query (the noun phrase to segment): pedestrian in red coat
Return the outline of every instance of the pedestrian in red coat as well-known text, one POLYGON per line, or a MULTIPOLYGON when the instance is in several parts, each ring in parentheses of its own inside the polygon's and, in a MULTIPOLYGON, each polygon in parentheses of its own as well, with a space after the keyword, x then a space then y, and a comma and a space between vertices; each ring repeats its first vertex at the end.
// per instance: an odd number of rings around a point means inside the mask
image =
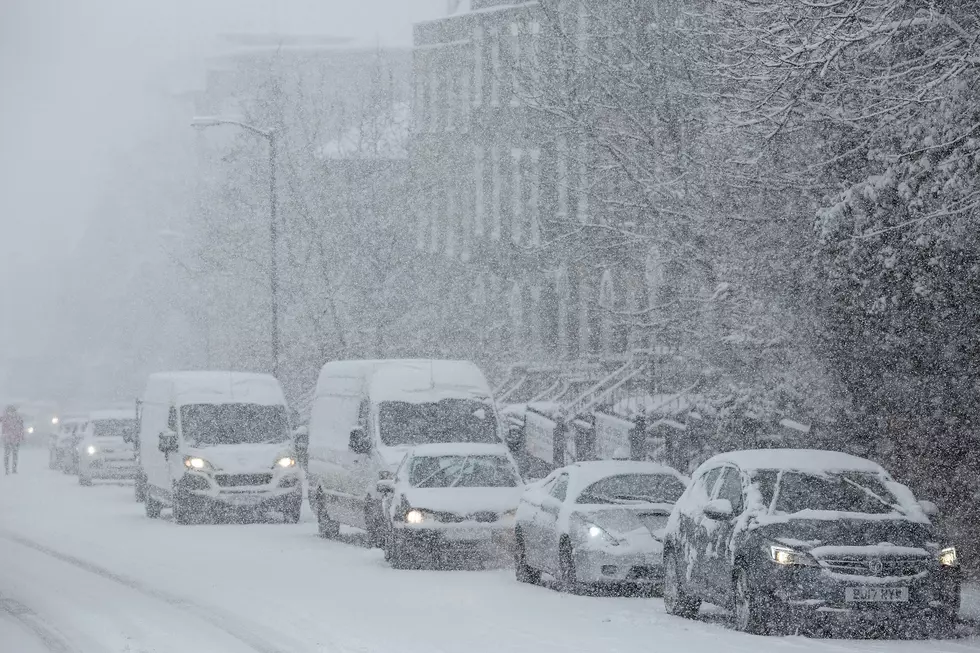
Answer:
POLYGON ((5 474, 17 473, 19 448, 25 437, 24 422, 14 406, 9 405, 0 419, 0 439, 2 439, 4 452, 4 464, 5 474))

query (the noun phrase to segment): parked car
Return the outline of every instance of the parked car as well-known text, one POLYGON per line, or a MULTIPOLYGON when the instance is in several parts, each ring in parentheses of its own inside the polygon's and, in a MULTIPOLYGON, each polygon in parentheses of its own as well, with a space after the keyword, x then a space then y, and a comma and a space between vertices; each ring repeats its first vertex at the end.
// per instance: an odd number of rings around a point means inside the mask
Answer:
POLYGON ((909 489, 893 480, 883 468, 870 461, 837 452, 802 450, 767 450, 726 453, 706 461, 693 475, 694 481, 677 504, 666 530, 665 606, 670 614, 694 618, 702 601, 732 607, 737 630, 760 633, 793 630, 811 619, 862 618, 920 624, 930 630, 946 631, 955 623, 959 606, 961 574, 956 550, 928 516, 935 506, 917 502, 909 489))
POLYGON ((308 437, 309 505, 317 517, 321 537, 336 537, 342 524, 366 529, 372 546, 383 546, 384 516, 376 484, 382 472, 389 476, 413 447, 424 444, 460 442, 466 443, 503 444, 505 434, 495 407, 490 387, 479 368, 471 362, 438 360, 359 360, 327 363, 321 370, 312 403, 308 437))
POLYGON ((286 402, 279 382, 272 375, 225 372, 175 372, 150 375, 141 404, 139 446, 141 467, 146 483, 145 510, 148 517, 158 518, 163 507, 172 507, 176 523, 185 524, 213 517, 218 512, 275 510, 283 514, 287 522, 298 523, 302 502, 302 480, 290 434, 286 402))
POLYGON ((87 419, 80 416, 62 419, 50 441, 49 456, 49 467, 61 471, 66 474, 77 473, 78 446, 81 430, 84 430, 87 419))
POLYGON ((656 463, 614 460, 576 463, 556 470, 542 481, 529 486, 523 494, 517 513, 515 528, 515 567, 517 579, 522 582, 539 582, 542 572, 550 574, 570 590, 590 586, 659 585, 663 577, 663 531, 675 502, 686 490, 689 480, 674 469, 656 463))
POLYGON ((505 550, 509 554, 512 543, 514 516, 523 487, 516 464, 506 446, 499 444, 433 444, 414 447, 404 458, 391 480, 378 480, 378 490, 382 497, 385 521, 384 558, 395 568, 413 568, 422 564, 439 561, 444 555, 486 555, 505 550))
POLYGON ((78 471, 80 485, 91 485, 94 479, 134 479, 136 468, 131 435, 136 423, 134 411, 114 410, 92 412, 79 439, 80 457, 78 471))

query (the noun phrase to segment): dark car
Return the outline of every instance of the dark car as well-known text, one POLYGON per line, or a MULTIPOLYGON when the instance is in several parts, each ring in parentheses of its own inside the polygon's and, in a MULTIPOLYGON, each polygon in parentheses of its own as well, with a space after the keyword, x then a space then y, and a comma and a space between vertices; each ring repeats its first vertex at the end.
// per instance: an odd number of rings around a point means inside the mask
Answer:
POLYGON ((670 614, 694 618, 703 601, 732 608, 736 629, 758 633, 791 631, 809 621, 856 622, 868 617, 877 622, 912 623, 930 632, 950 632, 959 611, 961 573, 955 549, 927 516, 936 508, 931 504, 917 502, 909 489, 895 481, 876 463, 845 454, 810 450, 739 451, 711 458, 695 472, 693 483, 677 503, 665 531, 665 605, 670 614))

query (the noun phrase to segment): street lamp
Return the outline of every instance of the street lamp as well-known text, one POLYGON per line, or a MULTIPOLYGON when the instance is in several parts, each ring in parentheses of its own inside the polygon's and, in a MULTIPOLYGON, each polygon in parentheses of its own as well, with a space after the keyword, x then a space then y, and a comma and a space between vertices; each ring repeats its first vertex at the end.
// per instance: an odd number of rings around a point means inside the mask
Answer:
POLYGON ((277 132, 272 129, 263 129, 235 119, 211 116, 205 117, 193 117, 190 126, 201 129, 225 125, 235 126, 267 140, 269 144, 269 164, 270 182, 269 191, 270 213, 270 280, 271 302, 271 343, 273 376, 279 377, 279 351, 280 347, 278 307, 279 286, 277 256, 278 240, 277 209, 277 132))

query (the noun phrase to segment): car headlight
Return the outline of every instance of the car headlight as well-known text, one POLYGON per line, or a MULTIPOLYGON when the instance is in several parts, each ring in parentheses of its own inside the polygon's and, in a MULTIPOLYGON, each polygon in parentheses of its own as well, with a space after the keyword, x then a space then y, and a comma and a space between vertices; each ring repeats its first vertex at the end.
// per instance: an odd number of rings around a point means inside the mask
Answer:
POLYGON ((584 525, 585 532, 589 539, 595 541, 603 541, 611 545, 616 546, 620 545, 620 540, 611 534, 605 529, 593 523, 586 522, 584 525))
POLYGON ((808 554, 797 551, 788 547, 776 545, 769 546, 770 559, 777 564, 783 566, 817 566, 816 561, 808 554))
POLYGON ((27 433, 29 434, 33 434, 35 430, 33 426, 27 428, 27 433))
POLYGON ((89 445, 86 449, 87 454, 91 456, 96 454, 97 452, 97 448, 93 445, 89 445))
POLYGON ((189 469, 200 471, 213 469, 211 465, 205 460, 199 457, 186 456, 184 460, 185 467, 189 469))
POLYGON ((60 421, 58 417, 52 417, 51 422, 54 426, 55 425, 59 424, 59 420, 60 421))
POLYGON ((959 566, 958 557, 955 547, 944 548, 940 553, 939 561, 942 566, 951 567, 955 567, 959 566))
POLYGON ((280 458, 275 462, 276 466, 283 468, 290 468, 296 466, 296 461, 293 457, 285 456, 280 458))
POLYGON ((405 521, 410 524, 420 524, 427 520, 427 514, 420 510, 416 509, 412 509, 405 513, 405 521))

